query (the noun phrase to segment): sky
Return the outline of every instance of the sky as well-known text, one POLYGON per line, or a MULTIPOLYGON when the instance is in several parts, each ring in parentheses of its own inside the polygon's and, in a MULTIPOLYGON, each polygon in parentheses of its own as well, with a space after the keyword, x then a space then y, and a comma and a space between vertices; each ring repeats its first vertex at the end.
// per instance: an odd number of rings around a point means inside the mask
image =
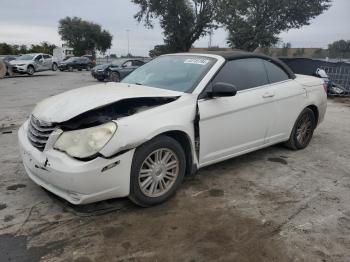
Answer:
MULTIPOLYGON (((61 1, 53 0, 0 0, 0 42, 5 42, 13 44, 35 44, 45 41, 58 45, 63 44, 57 31, 59 19, 68 16, 78 16, 85 20, 92 21, 99 24, 113 35, 112 49, 108 53, 115 53, 119 55, 127 53, 127 30, 129 30, 130 48, 130 52, 134 55, 147 55, 149 50, 155 45, 163 43, 162 31, 156 21, 154 29, 146 29, 142 23, 138 23, 133 17, 139 8, 128 0, 65 0, 61 1)), ((346 39, 350 40, 350 0, 333 0, 332 7, 323 14, 312 20, 310 26, 305 26, 299 29, 293 29, 287 32, 283 32, 280 37, 283 42, 290 42, 293 47, 327 47, 328 44, 339 39, 346 39)), ((223 29, 219 29, 214 32, 212 39, 212 45, 225 47, 227 34, 223 29)), ((207 47, 209 40, 208 35, 197 41, 194 45, 196 47, 207 47)))

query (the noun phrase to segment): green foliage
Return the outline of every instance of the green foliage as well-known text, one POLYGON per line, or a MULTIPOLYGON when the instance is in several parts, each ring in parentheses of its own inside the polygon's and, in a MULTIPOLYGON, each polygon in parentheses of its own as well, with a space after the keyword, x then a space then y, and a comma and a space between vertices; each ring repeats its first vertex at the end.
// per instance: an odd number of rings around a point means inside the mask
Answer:
POLYGON ((310 23, 310 20, 321 14, 330 7, 331 0, 267 0, 220 0, 216 19, 229 31, 228 43, 231 47, 249 51, 253 51, 258 47, 268 47, 278 42, 278 35, 282 32, 294 28, 299 28, 310 23))
POLYGON ((328 46, 330 58, 350 58, 350 40, 344 41, 346 40, 338 40, 340 41, 336 41, 328 46))
POLYGON ((171 53, 171 48, 168 47, 170 46, 164 45, 156 45, 153 49, 149 51, 149 56, 153 58, 161 55, 171 53))
POLYGON ((112 35, 107 31, 102 29, 101 26, 92 22, 82 20, 81 18, 75 17, 67 17, 59 20, 59 26, 58 31, 60 35, 62 40, 66 42, 68 45, 74 49, 74 54, 78 56, 89 54, 95 55, 96 51, 97 50, 104 53, 111 47, 112 39, 112 35))
POLYGON ((153 19, 159 19, 160 25, 163 30, 165 47, 161 46, 156 46, 154 50, 151 51, 152 55, 156 55, 159 51, 179 52, 188 51, 196 40, 208 33, 211 29, 215 27, 213 20, 218 0, 138 0, 130 0, 137 5, 141 8, 135 17, 139 22, 143 21, 148 28, 153 28, 153 19))
POLYGON ((55 47, 56 49, 56 45, 48 43, 49 42, 43 42, 40 44, 32 44, 29 48, 25 45, 12 45, 5 43, 0 43, 0 55, 9 55, 7 54, 16 55, 30 53, 42 53, 51 54, 52 56, 53 50, 55 47))

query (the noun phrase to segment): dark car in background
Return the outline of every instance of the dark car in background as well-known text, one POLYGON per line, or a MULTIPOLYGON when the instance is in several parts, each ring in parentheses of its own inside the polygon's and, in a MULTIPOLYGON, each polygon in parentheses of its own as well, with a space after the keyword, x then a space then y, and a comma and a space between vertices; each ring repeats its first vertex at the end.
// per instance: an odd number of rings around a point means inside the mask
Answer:
POLYGON ((145 62, 141 59, 132 59, 128 58, 126 59, 119 59, 107 64, 99 65, 93 68, 91 72, 92 76, 99 81, 105 81, 105 80, 109 81, 118 82, 121 80, 133 71, 139 67, 145 64, 145 62))
POLYGON ((75 68, 76 69, 80 71, 84 69, 89 71, 92 68, 93 64, 89 58, 85 57, 72 57, 60 63, 58 67, 60 71, 68 71, 72 72, 75 68))
POLYGON ((6 62, 10 62, 10 61, 14 60, 20 56, 18 55, 2 55, 1 57, 0 55, 0 59, 1 59, 6 62))

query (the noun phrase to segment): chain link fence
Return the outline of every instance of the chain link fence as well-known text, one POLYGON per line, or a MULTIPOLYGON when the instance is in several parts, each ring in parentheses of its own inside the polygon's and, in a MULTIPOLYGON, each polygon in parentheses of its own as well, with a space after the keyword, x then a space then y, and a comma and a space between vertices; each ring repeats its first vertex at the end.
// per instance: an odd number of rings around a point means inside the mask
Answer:
POLYGON ((337 63, 336 66, 328 66, 330 65, 325 66, 321 66, 321 68, 325 70, 330 79, 339 87, 345 91, 340 95, 342 96, 350 96, 350 65, 348 66, 343 66, 339 63, 337 63))
POLYGON ((285 62, 296 74, 302 74, 307 75, 314 76, 318 68, 324 69, 335 87, 345 90, 340 93, 331 93, 328 95, 335 96, 343 96, 350 97, 350 63, 347 61, 341 61, 334 59, 329 61, 316 59, 302 58, 281 58, 281 60, 285 62))

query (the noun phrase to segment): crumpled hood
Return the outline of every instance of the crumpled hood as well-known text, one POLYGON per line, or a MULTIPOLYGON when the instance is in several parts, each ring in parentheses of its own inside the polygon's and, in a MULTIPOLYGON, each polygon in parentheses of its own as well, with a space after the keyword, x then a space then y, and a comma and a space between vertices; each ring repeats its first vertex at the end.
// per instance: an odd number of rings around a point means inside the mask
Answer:
POLYGON ((51 123, 58 123, 66 121, 87 111, 100 107, 125 99, 131 98, 154 97, 173 97, 180 96, 184 93, 174 91, 144 86, 121 83, 108 83, 106 84, 100 84, 76 89, 54 96, 48 98, 37 104, 33 112, 33 115, 40 120, 51 123))
POLYGON ((24 64, 29 64, 33 62, 32 60, 13 60, 9 62, 13 65, 24 64))

